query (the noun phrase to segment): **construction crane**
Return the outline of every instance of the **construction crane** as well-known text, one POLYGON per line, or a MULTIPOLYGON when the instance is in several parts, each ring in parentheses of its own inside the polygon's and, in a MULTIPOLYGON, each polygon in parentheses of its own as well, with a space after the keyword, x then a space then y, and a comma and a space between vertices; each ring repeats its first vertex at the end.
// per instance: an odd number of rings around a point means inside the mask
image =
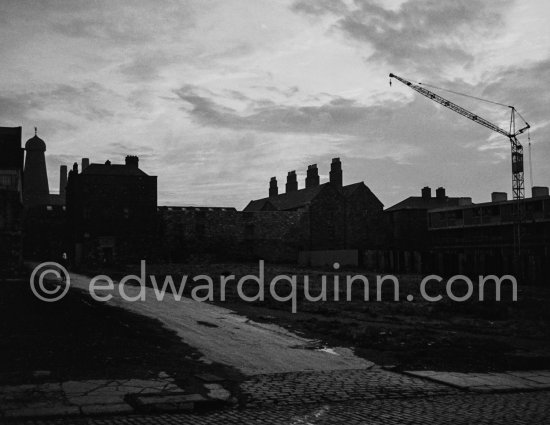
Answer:
MULTIPOLYGON (((446 99, 417 84, 415 84, 392 73, 389 74, 391 86, 391 78, 394 78, 426 97, 466 117, 475 122, 488 128, 509 138, 511 145, 512 167, 512 192, 514 200, 522 200, 525 196, 523 154, 523 146, 517 138, 517 136, 523 133, 531 127, 521 116, 513 106, 508 106, 511 110, 510 125, 509 132, 485 119, 446 99), (516 113, 524 122, 526 126, 516 131, 516 113)), ((479 100, 484 99, 475 98, 479 100)))

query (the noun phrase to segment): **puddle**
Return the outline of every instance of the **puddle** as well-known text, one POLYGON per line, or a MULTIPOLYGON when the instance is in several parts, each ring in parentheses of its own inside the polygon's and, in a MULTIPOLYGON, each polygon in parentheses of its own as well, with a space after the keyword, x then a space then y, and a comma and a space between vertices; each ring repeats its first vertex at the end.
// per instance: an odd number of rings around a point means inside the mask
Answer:
POLYGON ((213 323, 204 321, 197 321, 198 324, 202 325, 207 327, 218 328, 219 326, 213 323))
POLYGON ((297 349, 302 349, 316 351, 324 352, 330 354, 338 356, 340 355, 332 348, 322 344, 316 341, 307 344, 303 344, 293 345, 288 348, 297 349))
POLYGON ((324 348, 317 349, 317 351, 325 352, 334 355, 339 356, 339 354, 332 348, 328 347, 324 347, 324 348))

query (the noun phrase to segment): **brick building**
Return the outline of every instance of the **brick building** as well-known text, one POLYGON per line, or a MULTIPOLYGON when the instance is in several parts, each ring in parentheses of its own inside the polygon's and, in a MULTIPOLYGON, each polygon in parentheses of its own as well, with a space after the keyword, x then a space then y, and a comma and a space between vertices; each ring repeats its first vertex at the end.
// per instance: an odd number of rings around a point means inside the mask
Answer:
POLYGON ((22 203, 23 163, 24 152, 21 146, 21 127, 0 127, 0 245, 0 273, 1 277, 16 275, 22 261, 22 219, 23 207, 22 203))
POLYGON ((225 260, 254 260, 261 259, 274 262, 291 262, 296 261, 299 249, 303 249, 303 239, 301 227, 303 213, 298 211, 279 212, 275 211, 247 212, 238 211, 234 208, 183 206, 163 206, 158 208, 159 226, 160 255, 163 261, 174 262, 202 259, 225 260))
POLYGON ((148 175, 139 168, 139 159, 135 156, 127 156, 124 164, 113 164, 109 161, 102 164, 84 162, 80 173, 76 162, 69 174, 66 191, 68 237, 71 258, 77 264, 82 262, 99 264, 117 262, 134 262, 154 256, 157 227, 157 177, 148 175))
POLYGON ((471 204, 471 198, 457 197, 451 197, 447 196, 444 188, 439 187, 433 197, 431 187, 424 187, 421 191, 421 196, 411 196, 385 210, 383 215, 382 226, 385 232, 383 241, 377 249, 370 249, 365 252, 365 262, 371 269, 395 272, 413 272, 420 273, 430 269, 430 254, 431 246, 428 229, 428 213, 430 209, 471 204))
POLYGON ((519 202, 506 199, 506 193, 493 193, 491 202, 461 206, 432 209, 428 214, 430 241, 433 254, 432 268, 435 273, 446 274, 485 275, 492 274, 513 274, 520 282, 533 283, 541 283, 546 280, 550 272, 550 195, 547 187, 533 187, 533 196, 519 202))
POLYGON ((308 166, 304 189, 299 189, 295 170, 288 173, 284 193, 279 194, 277 181, 274 176, 270 182, 268 197, 252 201, 245 207, 244 212, 258 212, 273 211, 282 212, 297 211, 303 214, 300 225, 304 239, 301 244, 303 250, 314 251, 354 250, 359 251, 379 243, 380 239, 380 217, 383 205, 380 201, 363 182, 343 186, 342 166, 339 158, 334 158, 331 163, 330 178, 329 182, 321 184, 316 164, 308 166))

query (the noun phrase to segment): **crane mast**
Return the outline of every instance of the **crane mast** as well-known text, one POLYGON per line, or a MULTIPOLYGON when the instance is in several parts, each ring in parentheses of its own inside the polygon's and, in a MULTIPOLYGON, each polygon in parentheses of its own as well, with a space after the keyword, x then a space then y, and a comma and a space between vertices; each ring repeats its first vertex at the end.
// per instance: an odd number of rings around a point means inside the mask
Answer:
POLYGON ((526 126, 516 131, 515 119, 516 109, 512 106, 508 106, 511 110, 510 127, 509 132, 483 118, 425 88, 404 79, 390 72, 389 77, 394 78, 426 97, 485 127, 503 135, 509 138, 511 145, 512 175, 512 189, 513 199, 517 200, 524 199, 525 195, 523 158, 523 147, 517 137, 531 127, 525 122, 526 126))

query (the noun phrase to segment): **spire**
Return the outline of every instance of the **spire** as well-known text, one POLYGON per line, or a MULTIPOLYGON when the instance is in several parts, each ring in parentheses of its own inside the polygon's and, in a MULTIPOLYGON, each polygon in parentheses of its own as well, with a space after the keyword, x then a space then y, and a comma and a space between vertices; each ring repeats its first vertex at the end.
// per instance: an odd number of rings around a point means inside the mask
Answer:
POLYGON ((35 136, 37 136, 37 127, 35 126, 34 128, 35 132, 35 136))

